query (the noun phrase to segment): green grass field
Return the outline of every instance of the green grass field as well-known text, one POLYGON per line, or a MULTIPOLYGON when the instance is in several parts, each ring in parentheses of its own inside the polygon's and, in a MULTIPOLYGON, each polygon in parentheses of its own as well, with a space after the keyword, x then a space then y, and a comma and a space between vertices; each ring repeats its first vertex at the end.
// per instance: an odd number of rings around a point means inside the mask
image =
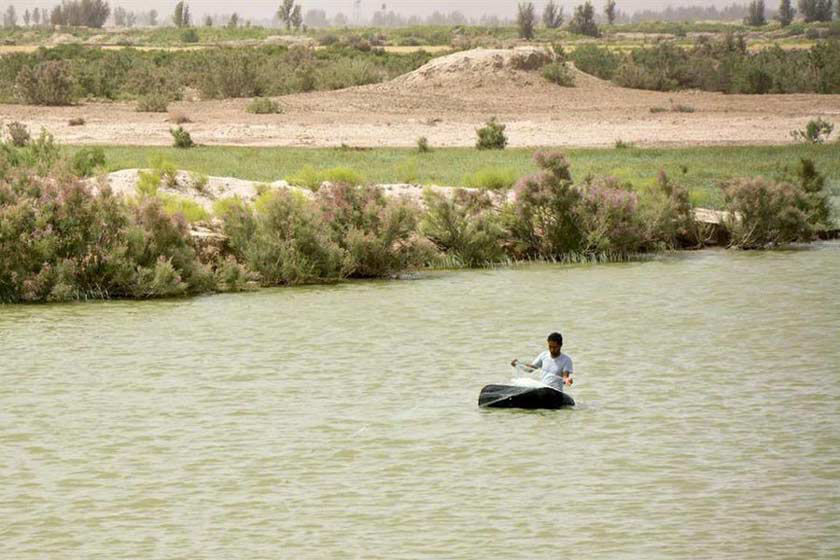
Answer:
MULTIPOLYGON (((257 181, 271 182, 289 177, 308 166, 317 170, 341 167, 354 170, 371 183, 411 183, 459 186, 469 184, 476 172, 492 170, 520 176, 537 171, 532 159, 534 149, 509 149, 502 151, 480 151, 468 148, 445 148, 422 154, 413 149, 382 148, 376 149, 202 147, 186 150, 172 148, 104 146, 108 171, 148 166, 151 158, 159 153, 179 168, 212 176, 228 176, 257 181)), ((782 175, 785 167, 793 168, 801 158, 811 158, 827 177, 833 195, 840 198, 840 144, 824 145, 746 146, 673 148, 563 149, 570 162, 574 179, 579 182, 588 176, 612 176, 641 188, 654 182, 659 171, 663 170, 673 179, 690 189, 694 203, 700 206, 720 207, 722 200, 718 184, 736 177, 761 176, 776 178, 782 175)), ((69 147, 73 152, 79 147, 69 147)))

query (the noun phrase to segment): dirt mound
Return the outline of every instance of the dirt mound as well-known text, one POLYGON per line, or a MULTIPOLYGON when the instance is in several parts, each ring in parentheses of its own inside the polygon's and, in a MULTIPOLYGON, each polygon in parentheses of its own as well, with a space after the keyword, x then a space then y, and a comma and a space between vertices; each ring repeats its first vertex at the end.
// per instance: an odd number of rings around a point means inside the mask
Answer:
POLYGON ((493 81, 509 81, 521 77, 521 74, 536 70, 553 59, 551 53, 545 49, 532 47, 522 47, 513 49, 474 49, 436 58, 414 71, 393 79, 388 85, 396 87, 421 88, 425 86, 439 87, 445 85, 469 86, 477 83, 486 84, 493 81))

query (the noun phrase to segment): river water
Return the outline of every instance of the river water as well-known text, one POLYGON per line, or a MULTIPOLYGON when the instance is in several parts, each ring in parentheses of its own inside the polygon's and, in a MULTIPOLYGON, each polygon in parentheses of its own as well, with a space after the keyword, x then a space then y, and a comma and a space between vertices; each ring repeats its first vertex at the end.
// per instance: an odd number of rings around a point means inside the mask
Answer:
POLYGON ((227 558, 559 558, 840 558, 840 243, 827 243, 791 251, 742 253, 714 250, 665 256, 646 262, 604 265, 534 265, 483 271, 425 272, 415 279, 274 290, 173 301, 0 307, 0 557, 12 559, 227 558), (477 409, 476 400, 483 384, 509 381, 511 358, 533 359, 552 330, 561 330, 576 367, 575 409, 533 412, 477 409))

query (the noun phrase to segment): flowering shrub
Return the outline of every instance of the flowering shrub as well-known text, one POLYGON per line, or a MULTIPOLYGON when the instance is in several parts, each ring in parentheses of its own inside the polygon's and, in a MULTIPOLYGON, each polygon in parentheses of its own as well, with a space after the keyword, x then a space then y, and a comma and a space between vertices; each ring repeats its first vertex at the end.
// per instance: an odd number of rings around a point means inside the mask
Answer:
POLYGON ((587 185, 577 207, 578 216, 583 235, 580 250, 585 253, 597 253, 620 256, 638 252, 642 249, 644 235, 643 226, 638 213, 639 196, 634 192, 619 188, 614 180, 606 179, 587 185))
POLYGON ((332 240, 348 253, 349 261, 349 275, 353 277, 385 277, 404 270, 422 265, 429 255, 429 248, 417 235, 419 208, 405 199, 387 199, 381 188, 370 186, 354 186, 343 182, 321 189, 318 193, 318 200, 324 218, 330 229, 332 240))
POLYGON ((725 224, 731 237, 729 246, 746 249, 756 249, 798 241, 806 241, 814 238, 817 218, 811 197, 801 186, 788 182, 774 182, 760 177, 734 181, 724 187, 724 192, 728 214, 725 224))
POLYGON ((648 249, 669 249, 696 246, 702 242, 701 229, 695 218, 687 189, 672 182, 664 172, 660 171, 654 188, 649 190, 640 200, 640 218, 647 228, 644 235, 648 249))
POLYGON ((184 222, 165 216, 158 201, 151 199, 131 209, 106 188, 97 196, 76 180, 30 178, 0 182, 0 302, 65 301, 74 299, 159 297, 197 293, 212 289, 212 275, 197 260, 184 222))
POLYGON ((504 242, 506 238, 506 232, 487 192, 476 192, 457 189, 451 198, 434 191, 426 190, 423 195, 426 208, 426 212, 421 223, 421 232, 441 250, 456 257, 464 266, 473 267, 501 261, 505 258, 504 242))
POLYGON ((230 238, 230 245, 238 259, 258 275, 263 285, 289 285, 338 280, 347 277, 352 270, 352 262, 346 251, 330 238, 327 225, 317 205, 299 194, 285 188, 267 192, 259 198, 254 209, 244 204, 232 204, 226 207, 222 216, 225 234, 230 238))
POLYGON ((532 257, 555 258, 580 250, 583 243, 583 233, 577 208, 581 195, 580 191, 573 186, 568 163, 561 152, 537 152, 534 156, 534 160, 543 171, 520 180, 515 187, 515 201, 506 213, 506 221, 514 241, 513 250, 516 257, 532 257))

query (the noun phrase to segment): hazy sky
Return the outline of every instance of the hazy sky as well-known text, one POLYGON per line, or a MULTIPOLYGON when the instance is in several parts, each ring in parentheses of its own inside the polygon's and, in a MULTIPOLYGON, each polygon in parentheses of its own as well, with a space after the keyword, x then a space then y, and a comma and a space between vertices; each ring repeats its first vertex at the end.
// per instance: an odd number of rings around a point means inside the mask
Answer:
MULTIPOLYGON (((361 0, 363 17, 369 17, 384 4, 391 10, 404 15, 427 15, 436 10, 443 12, 457 10, 470 17, 491 14, 502 16, 511 16, 515 13, 517 1, 507 0, 361 0)), ((247 18, 268 18, 275 12, 281 0, 224 1, 220 0, 189 0, 189 4, 193 15, 214 14, 228 14, 234 11, 247 18)), ((748 0, 713 0, 705 2, 676 2, 672 0, 617 0, 617 8, 628 13, 645 9, 661 9, 671 5, 715 5, 719 7, 734 3, 748 3, 748 0)), ((121 6, 129 10, 144 11, 155 8, 162 14, 169 14, 177 1, 171 0, 110 0, 111 7, 121 6)), ((316 8, 326 10, 328 17, 340 12, 348 16, 353 14, 353 0, 299 0, 304 12, 309 9, 316 8)), ((4 11, 9 4, 13 4, 19 13, 35 7, 51 7, 59 2, 55 0, 0 0, 0 11, 4 11)), ((563 5, 567 14, 571 12, 574 5, 581 3, 585 0, 559 0, 558 4, 563 5)), ((597 12, 601 12, 605 0, 592 0, 597 12)), ((548 0, 534 0, 535 5, 539 11, 548 0)))

